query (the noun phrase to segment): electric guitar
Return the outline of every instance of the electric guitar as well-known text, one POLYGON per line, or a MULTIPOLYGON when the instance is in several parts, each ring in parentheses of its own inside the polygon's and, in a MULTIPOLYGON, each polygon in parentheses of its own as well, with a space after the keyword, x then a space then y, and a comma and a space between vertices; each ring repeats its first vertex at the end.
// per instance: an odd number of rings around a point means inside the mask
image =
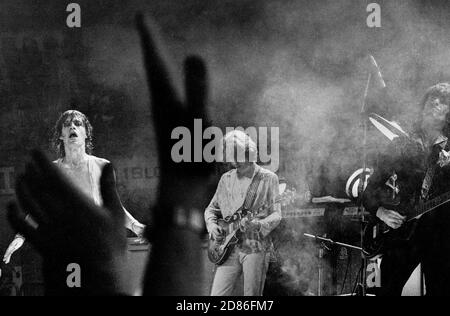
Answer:
POLYGON ((386 183, 392 190, 392 198, 383 205, 385 208, 397 211, 402 215, 407 217, 401 228, 393 229, 377 218, 370 219, 365 228, 364 233, 362 247, 366 256, 371 259, 376 257, 382 255, 385 250, 388 243, 403 242, 408 241, 412 236, 417 225, 417 219, 423 215, 432 211, 450 201, 450 191, 428 201, 420 203, 414 207, 408 208, 403 208, 397 197, 399 190, 396 184, 396 175, 394 174, 386 183))
POLYGON ((208 250, 208 257, 211 262, 217 265, 220 265, 224 263, 234 248, 240 240, 239 232, 243 231, 241 223, 244 219, 248 219, 250 221, 256 217, 260 213, 270 208, 275 204, 280 203, 286 205, 293 202, 296 195, 295 191, 287 190, 269 205, 264 205, 256 209, 248 209, 248 210, 241 208, 237 210, 234 214, 224 219, 218 219, 217 223, 225 234, 221 240, 216 240, 210 235, 208 250))

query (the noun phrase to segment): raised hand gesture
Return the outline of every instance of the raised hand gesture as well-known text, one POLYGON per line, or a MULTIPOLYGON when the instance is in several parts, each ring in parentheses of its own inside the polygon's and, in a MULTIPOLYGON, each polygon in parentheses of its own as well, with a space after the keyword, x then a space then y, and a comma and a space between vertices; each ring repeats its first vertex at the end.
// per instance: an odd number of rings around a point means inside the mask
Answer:
POLYGON ((147 271, 144 293, 148 295, 200 295, 209 293, 202 293, 202 271, 201 234, 205 232, 203 216, 203 212, 209 201, 213 166, 205 162, 189 162, 175 163, 171 156, 173 142, 171 135, 174 128, 181 126, 188 128, 193 136, 194 119, 202 119, 204 128, 208 126, 205 110, 207 98, 207 78, 206 67, 199 57, 187 57, 184 66, 184 100, 171 71, 167 56, 159 42, 156 28, 151 21, 140 15, 136 19, 141 38, 148 82, 151 98, 151 106, 158 143, 158 149, 161 174, 157 205, 153 213, 153 225, 148 227, 148 237, 152 244, 152 253, 147 271))

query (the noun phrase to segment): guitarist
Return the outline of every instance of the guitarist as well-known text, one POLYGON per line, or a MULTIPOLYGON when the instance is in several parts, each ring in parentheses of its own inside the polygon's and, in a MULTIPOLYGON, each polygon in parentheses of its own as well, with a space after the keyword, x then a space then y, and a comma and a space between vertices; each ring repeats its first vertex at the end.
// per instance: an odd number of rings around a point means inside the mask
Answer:
MULTIPOLYGON (((256 208, 274 203, 279 193, 279 183, 277 175, 270 171, 259 166, 255 163, 257 154, 257 147, 254 141, 244 132, 235 130, 228 133, 224 137, 223 142, 226 162, 230 162, 234 168, 222 175, 215 194, 205 212, 205 219, 208 231, 213 239, 220 240, 224 238, 224 233, 217 223, 218 218, 226 218, 236 212, 246 201, 251 196, 251 208, 256 208)), ((252 220, 241 220, 241 226, 240 241, 232 250, 225 262, 217 267, 211 291, 211 296, 227 296, 232 295, 234 287, 241 274, 243 274, 245 296, 262 296, 270 256, 273 250, 273 246, 269 233, 281 222, 281 209, 279 204, 275 204, 263 210, 252 220)))
POLYGON ((425 276, 426 295, 450 295, 450 203, 445 204, 413 221, 406 223, 408 206, 410 210, 420 202, 430 200, 450 190, 449 144, 448 139, 450 132, 450 83, 440 83, 428 89, 421 104, 421 111, 410 139, 398 138, 392 143, 387 155, 383 155, 378 163, 379 167, 370 179, 364 195, 364 206, 371 213, 397 233, 403 229, 408 229, 409 237, 402 241, 390 241, 385 245, 381 264, 381 288, 379 294, 387 296, 401 296, 403 287, 418 264, 421 263, 425 276), (397 209, 389 203, 396 200, 400 202, 402 210, 397 209))

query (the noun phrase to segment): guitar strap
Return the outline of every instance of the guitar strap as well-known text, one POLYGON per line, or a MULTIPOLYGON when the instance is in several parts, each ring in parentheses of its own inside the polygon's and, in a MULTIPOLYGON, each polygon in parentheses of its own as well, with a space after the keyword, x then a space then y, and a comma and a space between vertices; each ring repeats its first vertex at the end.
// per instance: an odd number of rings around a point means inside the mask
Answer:
POLYGON ((427 169, 425 176, 423 180, 421 192, 421 197, 422 201, 424 201, 428 200, 429 196, 429 191, 431 187, 432 183, 436 170, 437 165, 435 164, 431 164, 427 169))
MULTIPOLYGON (((428 200, 429 196, 429 191, 432 185, 433 179, 437 169, 439 163, 438 159, 432 159, 428 166, 425 176, 423 180, 421 192, 421 197, 422 201, 424 201, 428 200)), ((441 144, 439 144, 437 148, 442 152, 447 144, 447 141, 446 141, 441 144)), ((440 154, 439 156, 439 160, 441 158, 440 154)))
POLYGON ((260 173, 260 168, 258 168, 258 170, 254 176, 252 181, 247 191, 245 199, 242 208, 243 210, 247 210, 251 208, 253 205, 256 199, 257 194, 257 190, 262 179, 263 179, 263 175, 261 171, 260 173))

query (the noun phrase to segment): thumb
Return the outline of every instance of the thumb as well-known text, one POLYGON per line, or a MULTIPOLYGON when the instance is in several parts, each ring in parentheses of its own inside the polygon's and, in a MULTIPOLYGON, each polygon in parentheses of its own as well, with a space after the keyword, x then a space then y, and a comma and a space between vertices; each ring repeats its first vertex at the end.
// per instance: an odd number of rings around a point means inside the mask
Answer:
POLYGON ((113 217, 118 220, 123 220, 123 209, 116 187, 116 178, 114 169, 111 163, 108 163, 103 169, 100 181, 101 193, 104 205, 104 207, 108 209, 113 217))

